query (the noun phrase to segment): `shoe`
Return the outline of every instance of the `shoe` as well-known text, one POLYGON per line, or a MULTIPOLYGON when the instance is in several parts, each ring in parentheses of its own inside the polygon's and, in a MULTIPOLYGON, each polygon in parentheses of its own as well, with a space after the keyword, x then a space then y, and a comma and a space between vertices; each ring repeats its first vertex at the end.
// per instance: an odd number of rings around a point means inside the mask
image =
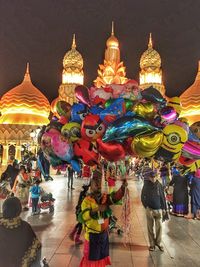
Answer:
POLYGON ((48 176, 48 180, 54 181, 52 180, 54 179, 50 176, 48 176))
POLYGON ((157 245, 156 243, 156 245, 162 253, 163 251, 164 253, 164 247, 161 245, 157 245))
POLYGON ((28 211, 30 209, 28 207, 24 207, 23 210, 24 211, 28 211))
POLYGON ((149 251, 155 251, 155 246, 150 246, 149 249, 149 251))
POLYGON ((71 187, 71 190, 75 190, 75 188, 71 187))

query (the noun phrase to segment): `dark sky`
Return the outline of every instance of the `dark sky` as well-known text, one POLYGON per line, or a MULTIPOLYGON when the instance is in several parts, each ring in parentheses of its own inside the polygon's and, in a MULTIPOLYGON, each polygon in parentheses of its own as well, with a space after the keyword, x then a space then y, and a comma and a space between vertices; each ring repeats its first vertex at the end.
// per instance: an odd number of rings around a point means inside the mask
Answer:
POLYGON ((96 0, 0 0, 0 96, 14 86, 21 82, 24 74, 26 62, 30 62, 32 82, 51 100, 57 96, 58 87, 61 82, 62 60, 65 53, 71 47, 72 34, 76 32, 78 49, 81 53, 84 59, 85 84, 90 86, 96 77, 98 65, 103 59, 106 41, 110 34, 111 28, 111 21, 115 20, 115 34, 120 42, 121 58, 125 63, 128 77, 138 79, 139 61, 142 52, 146 50, 149 32, 153 33, 154 46, 160 54, 162 59, 162 66, 167 93, 170 96, 181 94, 194 80, 197 70, 197 63, 200 58, 200 0, 194 0, 96 0))

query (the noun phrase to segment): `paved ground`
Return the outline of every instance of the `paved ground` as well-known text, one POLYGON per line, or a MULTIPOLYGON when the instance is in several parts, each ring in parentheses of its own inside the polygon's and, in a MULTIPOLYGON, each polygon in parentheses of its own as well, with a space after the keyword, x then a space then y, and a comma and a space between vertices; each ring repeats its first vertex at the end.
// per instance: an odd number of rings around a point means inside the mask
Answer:
MULTIPOLYGON (((181 267, 185 266, 194 267, 200 266, 200 259, 199 255, 200 249, 200 221, 188 220, 183 218, 171 217, 169 222, 163 224, 163 244, 165 248, 165 252, 156 251, 149 253, 148 246, 145 215, 142 207, 140 201, 141 182, 132 179, 129 183, 129 187, 131 195, 132 223, 132 228, 128 238, 129 243, 126 247, 123 245, 124 241, 123 237, 119 237, 115 232, 110 234, 110 253, 113 267, 142 267, 151 266, 169 267, 176 266, 181 267)), ((56 177, 53 182, 43 183, 42 187, 48 191, 52 192, 56 198, 55 207, 55 213, 51 215, 43 211, 39 216, 30 216, 30 211, 23 214, 26 219, 33 227, 42 243, 42 256, 46 256, 50 267, 78 267, 82 254, 82 246, 76 247, 73 242, 68 239, 68 234, 72 228, 75 222, 74 208, 77 202, 81 185, 81 181, 76 179, 74 185, 77 189, 69 192, 66 188, 67 183, 66 178, 61 175, 56 177)), ((114 214, 120 219, 121 207, 118 206, 114 208, 114 214)))

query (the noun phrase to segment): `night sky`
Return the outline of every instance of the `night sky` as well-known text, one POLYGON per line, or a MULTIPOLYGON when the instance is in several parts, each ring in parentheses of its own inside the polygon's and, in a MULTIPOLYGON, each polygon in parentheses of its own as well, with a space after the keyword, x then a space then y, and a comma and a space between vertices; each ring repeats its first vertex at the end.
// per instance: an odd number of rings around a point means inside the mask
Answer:
POLYGON ((26 62, 30 61, 30 70, 33 83, 51 100, 58 96, 58 88, 61 82, 62 66, 62 60, 66 52, 71 48, 72 34, 76 32, 77 40, 77 47, 84 59, 85 84, 90 87, 97 74, 98 64, 103 62, 106 41, 111 31, 111 21, 115 20, 115 35, 120 42, 121 58, 126 67, 127 77, 138 80, 139 64, 140 57, 147 47, 149 32, 153 34, 154 47, 161 55, 164 80, 168 96, 179 95, 193 83, 197 72, 197 65, 200 58, 200 0, 142 0, 138 1, 130 0, 39 0, 0 0, 0 96, 7 91, 22 81, 25 70, 26 62))

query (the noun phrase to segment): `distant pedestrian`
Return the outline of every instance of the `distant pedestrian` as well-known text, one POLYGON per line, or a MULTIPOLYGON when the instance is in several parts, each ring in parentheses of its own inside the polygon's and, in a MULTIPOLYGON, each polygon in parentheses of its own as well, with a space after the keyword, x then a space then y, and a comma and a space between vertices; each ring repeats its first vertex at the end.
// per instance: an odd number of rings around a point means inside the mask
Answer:
POLYGON ((188 206, 189 202, 188 191, 188 180, 187 176, 182 176, 179 171, 178 168, 174 168, 173 173, 172 179, 169 184, 169 186, 173 186, 173 209, 171 213, 171 214, 182 217, 187 214, 188 214, 188 206))
POLYGON ((73 185, 74 171, 71 165, 69 165, 68 168, 68 189, 74 190, 75 188, 74 189, 73 185))
POLYGON ((164 251, 164 249, 162 245, 161 246, 162 236, 162 224, 161 219, 163 219, 163 221, 168 218, 167 217, 167 209, 165 197, 163 188, 161 184, 157 179, 156 174, 150 167, 148 173, 146 168, 146 172, 148 175, 149 179, 144 180, 144 185, 142 189, 141 198, 142 203, 146 210, 147 227, 148 231, 148 236, 150 245, 149 249, 150 251, 154 251, 156 246, 161 250, 159 251, 164 251), (154 229, 154 223, 155 225, 155 232, 154 229))

